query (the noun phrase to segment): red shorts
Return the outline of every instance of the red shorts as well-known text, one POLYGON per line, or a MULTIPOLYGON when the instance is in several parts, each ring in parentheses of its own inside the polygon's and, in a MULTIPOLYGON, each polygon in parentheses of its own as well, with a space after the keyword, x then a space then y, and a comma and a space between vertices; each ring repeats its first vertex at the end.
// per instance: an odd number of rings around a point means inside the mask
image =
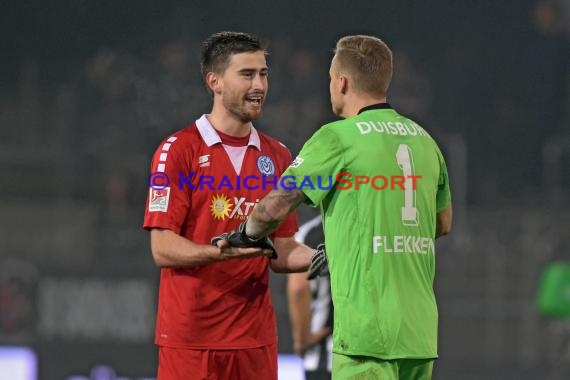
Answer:
POLYGON ((278 369, 277 364, 277 344, 251 349, 229 350, 199 350, 175 348, 159 346, 159 364, 157 380, 254 380, 258 379, 269 380, 277 380, 278 369))

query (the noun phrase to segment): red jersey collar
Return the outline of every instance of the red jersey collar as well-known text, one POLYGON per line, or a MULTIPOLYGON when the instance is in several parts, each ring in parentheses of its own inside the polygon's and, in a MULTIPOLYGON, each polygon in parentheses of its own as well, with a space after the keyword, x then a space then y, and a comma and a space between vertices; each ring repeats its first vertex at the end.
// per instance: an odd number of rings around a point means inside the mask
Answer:
MULTIPOLYGON (((202 138, 208 147, 210 147, 218 143, 223 143, 219 135, 215 129, 211 124, 207 118, 207 114, 203 114, 195 123, 200 134, 202 138)), ((258 133, 252 125, 248 145, 254 146, 260 151, 260 139, 258 133)))

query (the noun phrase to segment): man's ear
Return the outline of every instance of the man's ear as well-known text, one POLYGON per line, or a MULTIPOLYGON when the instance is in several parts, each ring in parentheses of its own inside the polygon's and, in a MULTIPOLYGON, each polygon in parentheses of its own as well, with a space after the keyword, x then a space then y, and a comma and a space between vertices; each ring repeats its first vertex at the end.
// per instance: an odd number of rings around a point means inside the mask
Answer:
POLYGON ((213 72, 209 72, 206 76, 206 81, 208 88, 214 93, 218 93, 218 95, 221 91, 221 82, 219 77, 218 74, 217 74, 213 72))
POLYGON ((343 75, 341 75, 339 79, 339 88, 342 94, 345 95, 348 91, 349 86, 349 82, 347 77, 343 75))

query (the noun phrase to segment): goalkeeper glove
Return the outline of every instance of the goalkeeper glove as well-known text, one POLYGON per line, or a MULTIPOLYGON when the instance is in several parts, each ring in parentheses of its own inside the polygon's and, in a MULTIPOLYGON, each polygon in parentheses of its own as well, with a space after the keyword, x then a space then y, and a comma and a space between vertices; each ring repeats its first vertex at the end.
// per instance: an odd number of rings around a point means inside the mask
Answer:
POLYGON ((325 245, 326 244, 322 243, 317 246, 316 250, 313 254, 311 258, 311 262, 310 266, 308 270, 308 279, 310 280, 315 278, 318 276, 325 276, 329 275, 328 261, 327 261, 325 245))
POLYGON ((277 252, 274 246, 272 241, 267 237, 256 239, 251 238, 245 233, 246 227, 246 221, 240 224, 237 230, 236 230, 216 236, 211 239, 211 244, 216 246, 218 241, 222 240, 227 239, 232 247, 243 248, 258 248, 267 249, 273 251, 271 258, 274 259, 278 258, 277 252))

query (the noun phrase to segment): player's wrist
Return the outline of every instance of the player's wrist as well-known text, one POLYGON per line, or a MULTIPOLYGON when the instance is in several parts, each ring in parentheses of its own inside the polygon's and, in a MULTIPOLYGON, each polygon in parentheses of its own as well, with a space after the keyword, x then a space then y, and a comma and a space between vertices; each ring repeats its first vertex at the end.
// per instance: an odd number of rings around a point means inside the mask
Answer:
POLYGON ((212 262, 224 261, 228 260, 229 257, 224 253, 224 249, 220 247, 216 246, 210 246, 211 248, 208 253, 209 258, 213 261, 212 262))
POLYGON ((239 228, 239 232, 241 232, 245 239, 249 240, 250 242, 254 243, 260 240, 261 239, 260 237, 256 237, 251 234, 251 227, 249 230, 250 230, 248 234, 248 226, 247 220, 242 223, 241 223, 239 228))

